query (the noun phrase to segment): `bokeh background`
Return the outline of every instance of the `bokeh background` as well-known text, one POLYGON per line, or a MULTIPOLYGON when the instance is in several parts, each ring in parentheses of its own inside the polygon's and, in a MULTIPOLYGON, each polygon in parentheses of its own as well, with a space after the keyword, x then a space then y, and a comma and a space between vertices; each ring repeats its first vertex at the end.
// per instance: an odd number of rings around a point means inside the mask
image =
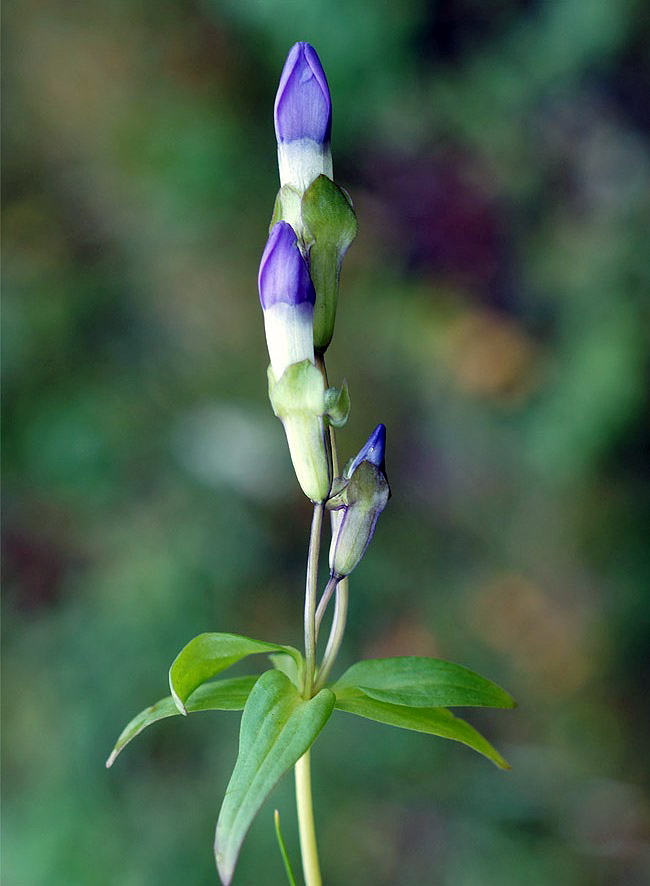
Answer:
MULTIPOLYGON (((649 875, 648 683, 650 679, 648 396, 650 157, 650 18, 645 0, 348 0, 145 0, 18 2, 5 3, 4 226, 4 716, 3 883, 7 886, 216 884, 211 850, 214 824, 236 753, 238 714, 212 713, 159 723, 133 743, 108 773, 102 765, 125 721, 166 692, 166 668, 194 634, 213 629, 301 644, 301 596, 309 511, 293 480, 283 436, 266 400, 266 357, 255 275, 277 186, 271 104, 284 58, 294 40, 309 40, 320 54, 332 91, 334 174, 355 199, 360 233, 346 260, 330 374, 349 381, 354 411, 338 442, 346 458, 380 419, 388 425, 388 465, 394 493, 368 554, 353 577, 350 620, 341 665, 363 656, 420 653, 461 661, 505 685, 521 702, 518 711, 469 714, 514 765, 506 775, 464 747, 335 713, 313 753, 317 814, 325 882, 363 886, 641 886, 649 875)), ((244 846, 234 884, 285 883, 272 829, 272 809, 279 805, 289 852, 299 868, 290 777, 273 793, 244 846)))

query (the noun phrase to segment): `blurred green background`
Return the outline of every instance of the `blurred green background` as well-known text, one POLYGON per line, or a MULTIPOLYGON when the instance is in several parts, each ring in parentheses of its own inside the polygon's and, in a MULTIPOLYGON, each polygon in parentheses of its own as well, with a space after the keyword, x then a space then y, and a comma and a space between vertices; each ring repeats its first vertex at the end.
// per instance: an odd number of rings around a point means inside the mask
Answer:
MULTIPOLYGON (((266 354, 255 276, 277 185, 271 106, 284 58, 294 40, 310 40, 320 55, 332 89, 334 173, 355 201, 361 231, 346 260, 329 373, 349 381, 354 410, 338 442, 345 459, 379 420, 388 426, 388 466, 394 494, 364 561, 353 576, 350 620, 341 666, 365 655, 429 654, 463 662, 506 686, 521 701, 518 711, 469 714, 514 765, 507 775, 461 746, 335 714, 313 753, 317 817, 325 883, 364 886, 642 886, 650 875, 648 770, 650 609, 648 598, 649 438, 647 389, 650 271, 650 18, 645 0, 348 0, 130 0, 5 3, 4 224, 4 714, 3 883, 7 886, 216 884, 211 847, 216 816, 236 753, 238 715, 213 713, 162 722, 139 738, 107 773, 103 763, 126 720, 166 692, 166 668, 195 633, 219 629, 300 645, 302 581, 310 510, 293 480, 281 428, 266 402, 266 354)), ((289 852, 298 865, 291 778, 273 793, 245 843, 234 884, 282 884, 284 877, 272 830, 272 809, 279 805, 289 852)))

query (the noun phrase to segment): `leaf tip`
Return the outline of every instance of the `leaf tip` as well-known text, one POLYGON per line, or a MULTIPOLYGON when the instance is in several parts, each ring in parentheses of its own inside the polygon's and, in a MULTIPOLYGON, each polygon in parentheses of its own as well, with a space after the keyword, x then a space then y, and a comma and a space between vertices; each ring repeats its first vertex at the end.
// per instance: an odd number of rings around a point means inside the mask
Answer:
POLYGON ((188 716, 188 712, 183 701, 177 694, 170 682, 171 694, 175 705, 180 714, 184 716, 188 716))
POLYGON ((116 758, 118 753, 117 749, 114 749, 109 756, 106 761, 105 764, 106 769, 109 769, 112 765, 116 758))
POLYGON ((221 882, 224 886, 228 886, 231 882, 234 871, 234 867, 231 865, 226 865, 226 861, 223 854, 215 848, 215 859, 218 872, 221 882))

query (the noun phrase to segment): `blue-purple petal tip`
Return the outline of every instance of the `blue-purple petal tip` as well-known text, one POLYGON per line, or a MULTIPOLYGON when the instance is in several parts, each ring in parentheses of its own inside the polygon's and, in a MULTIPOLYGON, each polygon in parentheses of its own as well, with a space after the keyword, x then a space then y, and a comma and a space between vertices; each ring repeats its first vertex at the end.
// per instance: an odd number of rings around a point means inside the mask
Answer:
POLYGON ((275 129, 278 142, 288 142, 307 138, 321 144, 329 143, 331 128, 331 103, 328 85, 321 63, 313 47, 305 42, 298 42, 291 48, 284 65, 275 99, 274 112, 275 129))
POLYGON ((296 305, 308 302, 313 305, 315 301, 315 293, 307 265, 299 249, 295 232, 287 222, 281 221, 275 224, 271 230, 260 263, 258 278, 259 298, 264 311, 279 302, 296 305))
POLYGON ((375 466, 381 473, 385 475, 385 458, 386 428, 384 424, 379 423, 370 435, 366 442, 352 462, 346 473, 349 478, 362 461, 367 461, 375 466))

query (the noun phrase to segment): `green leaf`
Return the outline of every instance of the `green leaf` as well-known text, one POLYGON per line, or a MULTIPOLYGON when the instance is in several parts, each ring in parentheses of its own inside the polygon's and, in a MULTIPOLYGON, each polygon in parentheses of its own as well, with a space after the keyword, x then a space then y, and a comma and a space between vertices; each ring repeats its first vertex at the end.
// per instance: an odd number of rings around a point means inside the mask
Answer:
POLYGON ((481 706, 511 708, 517 704, 508 693, 495 684, 466 667, 438 659, 410 656, 382 659, 374 659, 358 662, 350 667, 332 688, 338 697, 342 697, 345 690, 360 690, 370 698, 395 704, 416 707, 481 706))
POLYGON ((330 690, 324 689, 309 701, 303 700, 286 675, 277 670, 269 670, 259 678, 248 699, 242 717, 238 758, 228 786, 217 824, 215 842, 215 857, 222 883, 226 886, 230 883, 242 843, 250 825, 271 790, 281 777, 309 748, 331 714, 336 699, 330 690))
POLYGON ((274 821, 276 837, 288 880, 290 886, 296 886, 296 884, 282 835, 280 825, 279 811, 276 809, 274 812, 274 821))
MULTIPOLYGON (((188 700, 186 708, 188 712, 215 710, 242 710, 258 676, 254 675, 221 680, 199 687, 188 700)), ((110 767, 118 755, 128 743, 146 728, 159 720, 181 714, 171 696, 167 696, 141 712, 129 722, 120 735, 111 754, 106 762, 106 768, 110 767)))
POLYGON ((275 652, 287 652, 299 662, 301 658, 300 653, 291 647, 264 642, 238 635, 223 633, 203 633, 192 639, 177 656, 170 669, 169 682, 172 696, 180 713, 186 714, 185 702, 196 688, 222 671, 249 655, 253 654, 275 652))
POLYGON ((370 698, 359 692, 355 695, 351 692, 336 698, 336 708, 372 720, 394 726, 437 736, 461 742, 488 758, 500 768, 507 770, 511 767, 480 733, 465 721, 456 717, 449 711, 444 708, 416 708, 392 704, 370 698))
POLYGON ((269 657, 274 667, 286 675, 296 688, 300 690, 303 684, 303 676, 302 659, 298 662, 295 658, 287 653, 282 652, 271 654, 269 657))

